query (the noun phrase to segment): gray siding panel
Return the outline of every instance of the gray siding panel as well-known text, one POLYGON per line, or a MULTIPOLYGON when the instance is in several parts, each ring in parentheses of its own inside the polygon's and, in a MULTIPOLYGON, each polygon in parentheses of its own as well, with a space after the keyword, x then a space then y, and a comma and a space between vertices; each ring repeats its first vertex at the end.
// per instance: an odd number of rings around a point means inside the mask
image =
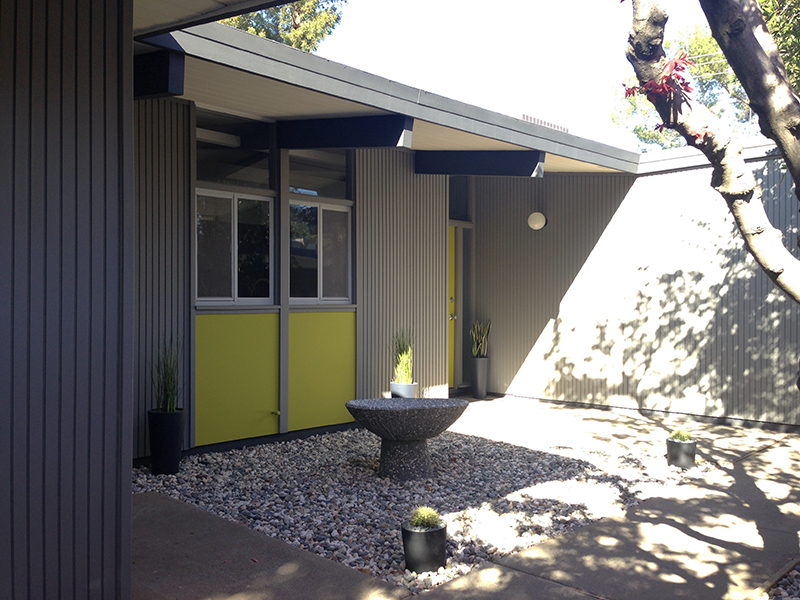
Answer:
POLYGON ((362 397, 380 397, 388 393, 392 370, 389 344, 395 332, 401 329, 409 331, 414 339, 414 379, 420 383, 420 392, 430 396, 447 396, 447 256, 448 188, 446 176, 414 175, 413 153, 397 150, 358 150, 356 154, 356 187, 357 325, 357 396, 362 397))
MULTIPOLYGON (((709 186, 710 169, 638 177, 550 175, 540 181, 476 180, 476 316, 492 320, 490 390, 532 397, 795 424, 800 423, 800 400, 794 383, 800 351, 798 307, 779 293, 746 253, 725 204, 709 186), (526 215, 538 208, 548 216, 547 228, 533 233, 525 224, 526 215)), ((781 172, 778 160, 753 164, 765 190, 765 204, 775 225, 787 233, 788 245, 796 255, 798 220, 790 180, 781 172)))
POLYGON ((171 100, 143 100, 135 102, 136 194, 137 238, 136 271, 136 294, 137 316, 135 382, 134 395, 136 406, 134 413, 134 457, 149 456, 147 433, 147 411, 155 406, 152 381, 153 366, 163 345, 171 340, 180 344, 182 355, 182 395, 180 404, 187 411, 186 448, 190 445, 190 424, 192 420, 191 379, 194 350, 191 339, 191 231, 192 190, 191 163, 193 159, 192 128, 192 106, 186 102, 171 100))
POLYGON ((130 422, 132 356, 124 335, 129 334, 133 244, 130 62, 131 2, 25 1, 0 0, 0 136, 5 140, 0 155, 0 261, 0 443, 0 478, 8 483, 0 501, 0 598, 122 598, 130 593, 130 481, 127 472, 131 463, 130 422))
POLYGON ((475 190, 474 262, 475 266, 475 319, 491 320, 489 392, 503 393, 508 390, 540 333, 558 313, 561 300, 632 183, 634 178, 627 176, 547 175, 544 179, 506 178, 476 178, 473 183, 475 190), (536 211, 544 213, 549 221, 541 231, 532 231, 527 224, 528 215, 536 211))

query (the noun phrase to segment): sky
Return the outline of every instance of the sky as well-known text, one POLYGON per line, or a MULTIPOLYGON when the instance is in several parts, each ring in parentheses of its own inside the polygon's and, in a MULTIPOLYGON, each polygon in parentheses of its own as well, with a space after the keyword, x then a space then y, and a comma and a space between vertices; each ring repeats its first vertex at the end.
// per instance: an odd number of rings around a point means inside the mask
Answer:
MULTIPOLYGON (((636 149, 635 139, 612 123, 611 116, 621 94, 623 81, 634 74, 624 54, 631 23, 631 0, 505 0, 501 1, 481 0, 347 0, 340 24, 316 51, 319 56, 423 90, 516 117, 525 114, 568 128, 570 133, 623 148, 636 149)), ((706 22, 697 0, 661 0, 671 17, 667 25, 667 40, 706 22)))

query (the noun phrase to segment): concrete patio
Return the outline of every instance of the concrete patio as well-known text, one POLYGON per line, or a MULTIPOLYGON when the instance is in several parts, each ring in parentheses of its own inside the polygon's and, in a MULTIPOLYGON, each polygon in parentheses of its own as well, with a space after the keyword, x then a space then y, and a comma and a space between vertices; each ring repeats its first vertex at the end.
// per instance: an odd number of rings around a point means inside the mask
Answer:
MULTIPOLYGON (((618 517, 611 517, 486 565, 423 594, 426 598, 601 598, 617 600, 652 598, 732 599, 759 597, 784 568, 800 558, 800 494, 794 469, 800 459, 800 440, 796 434, 689 422, 698 439, 699 457, 716 466, 699 479, 660 490, 659 497, 647 500, 618 517)), ((247 600, 330 598, 368 599, 408 597, 409 591, 299 549, 176 500, 149 493, 134 496, 133 529, 133 597, 138 600, 186 599, 247 600)), ((667 433, 682 422, 679 416, 644 416, 635 411, 588 409, 508 397, 472 404, 450 430, 551 452, 577 444, 598 448, 614 443, 632 451, 663 444, 667 433)))

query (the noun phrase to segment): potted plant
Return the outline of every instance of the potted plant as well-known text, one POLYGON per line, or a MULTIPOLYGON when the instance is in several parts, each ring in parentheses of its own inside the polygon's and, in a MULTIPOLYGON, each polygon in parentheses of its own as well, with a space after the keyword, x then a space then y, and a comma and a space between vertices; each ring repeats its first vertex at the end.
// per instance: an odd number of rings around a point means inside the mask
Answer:
POLYGON ((696 441, 688 430, 675 430, 667 440, 667 455, 668 465, 672 465, 680 467, 684 469, 695 467, 696 441))
POLYGON ((151 471, 155 474, 173 474, 178 473, 183 443, 183 434, 185 417, 183 409, 176 406, 181 389, 179 382, 180 368, 180 352, 178 346, 170 342, 162 350, 154 366, 153 382, 157 407, 148 411, 151 471))
POLYGON ((491 321, 484 324, 476 320, 472 325, 470 331, 470 335, 472 343, 472 394, 475 399, 483 399, 487 397, 488 359, 487 355, 488 351, 488 337, 491 327, 491 321))
POLYGON ((418 506, 412 513, 409 520, 402 525, 402 535, 406 566, 408 570, 418 573, 437 570, 446 565, 446 543, 447 537, 446 524, 440 517, 436 510, 428 506, 418 506))
POLYGON ((414 398, 418 397, 418 383, 414 382, 412 373, 413 367, 413 352, 411 336, 403 331, 399 331, 394 336, 392 342, 393 370, 393 378, 390 383, 391 397, 414 398))

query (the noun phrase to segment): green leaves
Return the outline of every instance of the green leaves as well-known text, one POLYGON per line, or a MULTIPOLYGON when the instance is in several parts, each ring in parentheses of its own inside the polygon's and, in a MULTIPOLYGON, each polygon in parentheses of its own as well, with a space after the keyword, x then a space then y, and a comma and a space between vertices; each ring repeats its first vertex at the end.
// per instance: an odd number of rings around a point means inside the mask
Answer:
POLYGON ((409 384, 413 383, 413 353, 411 336, 404 331, 398 331, 393 338, 392 343, 392 350, 394 369, 394 373, 393 382, 403 384, 409 384))
POLYGON ((155 364, 153 380, 157 409, 163 412, 174 412, 177 408, 177 399, 181 389, 179 378, 180 368, 180 349, 178 345, 170 341, 163 348, 155 364))
POLYGON ((777 45, 785 66, 788 78, 796 91, 800 85, 800 0, 760 0, 760 5, 768 28, 777 45))
POLYGON ((342 8, 347 0, 299 0, 285 5, 222 20, 223 23, 259 36, 274 40, 308 52, 315 52, 322 40, 326 38, 340 22, 342 8))
POLYGON ((441 525, 441 519, 437 511, 433 508, 429 506, 418 506, 412 513, 409 522, 412 527, 423 529, 435 529, 441 525))
POLYGON ((491 327, 491 321, 484 324, 479 321, 475 321, 472 325, 470 332, 472 343, 472 356, 476 358, 484 358, 487 356, 488 348, 488 337, 491 327))

